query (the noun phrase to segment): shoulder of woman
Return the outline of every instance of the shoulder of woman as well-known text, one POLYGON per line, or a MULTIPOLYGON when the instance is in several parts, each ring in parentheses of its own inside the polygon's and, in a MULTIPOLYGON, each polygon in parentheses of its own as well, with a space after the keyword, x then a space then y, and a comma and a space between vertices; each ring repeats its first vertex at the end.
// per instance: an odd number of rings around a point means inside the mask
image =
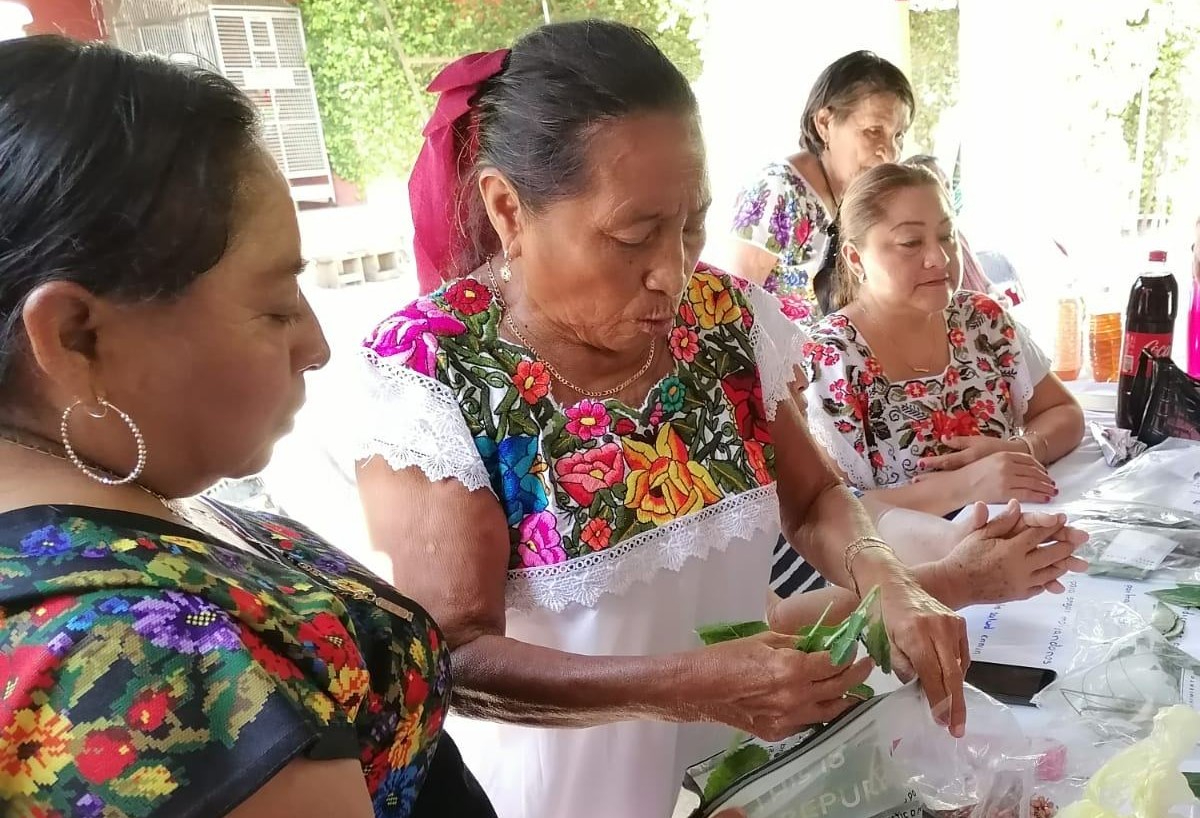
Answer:
POLYGON ((951 297, 950 310, 962 317, 968 328, 986 328, 1001 329, 1013 326, 1013 319, 1000 303, 987 294, 966 290, 959 290, 951 297))
POLYGON ((364 339, 362 346, 374 358, 407 368, 431 377, 436 375, 438 353, 444 349, 450 350, 463 345, 478 345, 487 328, 495 319, 494 294, 490 288, 478 281, 468 278, 451 282, 433 293, 416 299, 379 322, 364 339))

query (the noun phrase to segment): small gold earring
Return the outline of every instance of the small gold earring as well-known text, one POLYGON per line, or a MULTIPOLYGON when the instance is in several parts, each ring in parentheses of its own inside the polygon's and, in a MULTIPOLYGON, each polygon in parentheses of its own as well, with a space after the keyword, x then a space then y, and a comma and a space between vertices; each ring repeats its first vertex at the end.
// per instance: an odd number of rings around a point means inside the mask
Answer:
POLYGON ((512 276, 512 272, 508 250, 504 248, 503 253, 503 264, 500 271, 501 279, 506 283, 510 281, 512 276))

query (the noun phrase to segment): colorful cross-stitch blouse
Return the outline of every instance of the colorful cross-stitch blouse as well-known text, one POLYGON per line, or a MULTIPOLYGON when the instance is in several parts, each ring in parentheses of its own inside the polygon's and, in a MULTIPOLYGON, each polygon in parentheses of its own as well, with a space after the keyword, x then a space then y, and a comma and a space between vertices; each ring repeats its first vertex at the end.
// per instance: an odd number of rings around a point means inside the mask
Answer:
MULTIPOLYGON (((430 481, 455 480, 470 490, 490 492, 502 508, 510 551, 506 583, 507 635, 521 641, 582 654, 656 654, 696 648, 695 627, 703 622, 763 617, 772 550, 780 531, 771 422, 801 360, 804 336, 782 313, 777 299, 760 289, 702 265, 688 283, 665 342, 674 366, 635 406, 611 399, 562 405, 553 397, 550 372, 525 349, 500 337, 501 317, 497 297, 484 283, 462 279, 399 310, 379 324, 365 343, 363 358, 368 395, 357 425, 364 435, 359 458, 382 457, 395 469, 418 468, 430 481)), ((456 720, 451 730, 500 814, 508 818, 570 815, 575 818, 670 814, 684 767, 728 745, 729 732, 711 725, 678 725, 642 720, 580 730, 557 730, 456 720), (604 775, 585 771, 602 762, 604 775)))
POLYGON ((945 453, 938 443, 944 437, 978 435, 1005 437, 1020 433, 1029 399, 1036 385, 1049 373, 1049 362, 1024 328, 989 296, 959 290, 945 312, 950 362, 943 371, 904 381, 890 381, 853 323, 840 312, 826 317, 814 327, 805 355, 810 383, 807 392, 809 427, 853 485, 863 490, 904 485, 912 478, 922 457, 945 453))
POLYGON ((831 217, 817 193, 788 161, 769 164, 754 182, 741 191, 736 203, 732 231, 735 238, 758 247, 776 256, 778 260, 763 285, 780 299, 785 315, 803 326, 811 326, 822 314, 814 290, 813 279, 823 264, 827 250, 831 217))
POLYGON ((284 519, 211 504, 208 509, 245 538, 253 553, 169 522, 125 512, 70 506, 39 506, 0 514, 0 801, 11 818, 126 818, 225 815, 294 758, 360 760, 377 816, 410 816, 438 743, 450 694, 449 656, 437 627, 423 611, 304 527, 284 519))

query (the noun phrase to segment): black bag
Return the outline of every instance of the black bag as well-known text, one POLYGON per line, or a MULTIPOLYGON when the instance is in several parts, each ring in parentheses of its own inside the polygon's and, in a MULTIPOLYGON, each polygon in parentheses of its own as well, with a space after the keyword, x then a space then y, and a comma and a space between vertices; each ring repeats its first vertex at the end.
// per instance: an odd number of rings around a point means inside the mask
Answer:
POLYGON ((1143 350, 1138 371, 1142 394, 1134 396, 1136 401, 1144 400, 1145 409, 1137 432, 1138 439, 1149 446, 1154 446, 1171 437, 1192 440, 1200 440, 1200 380, 1188 376, 1169 358, 1155 356, 1143 350), (1140 377, 1146 373, 1150 374, 1148 378, 1140 377))

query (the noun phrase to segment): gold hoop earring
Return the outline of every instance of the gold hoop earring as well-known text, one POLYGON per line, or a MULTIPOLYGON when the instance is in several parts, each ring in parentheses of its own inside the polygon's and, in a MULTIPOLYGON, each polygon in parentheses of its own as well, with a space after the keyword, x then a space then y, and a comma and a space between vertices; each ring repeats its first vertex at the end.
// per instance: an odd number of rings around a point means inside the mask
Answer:
POLYGON ((111 409, 128 427, 136 443, 137 455, 135 466, 129 474, 122 478, 107 475, 93 469, 78 456, 70 440, 69 423, 74 410, 83 405, 83 401, 78 400, 66 408, 61 417, 60 430, 61 442, 68 459, 75 467, 92 480, 107 486, 117 486, 130 484, 136 481, 144 469, 147 458, 147 448, 141 431, 129 415, 103 398, 97 398, 101 409, 98 413, 89 408, 85 410, 89 416, 96 419, 103 419, 111 409))
POLYGON ((506 283, 510 281, 512 277, 512 271, 510 263, 510 257, 507 248, 503 249, 503 263, 500 272, 501 279, 506 283))

